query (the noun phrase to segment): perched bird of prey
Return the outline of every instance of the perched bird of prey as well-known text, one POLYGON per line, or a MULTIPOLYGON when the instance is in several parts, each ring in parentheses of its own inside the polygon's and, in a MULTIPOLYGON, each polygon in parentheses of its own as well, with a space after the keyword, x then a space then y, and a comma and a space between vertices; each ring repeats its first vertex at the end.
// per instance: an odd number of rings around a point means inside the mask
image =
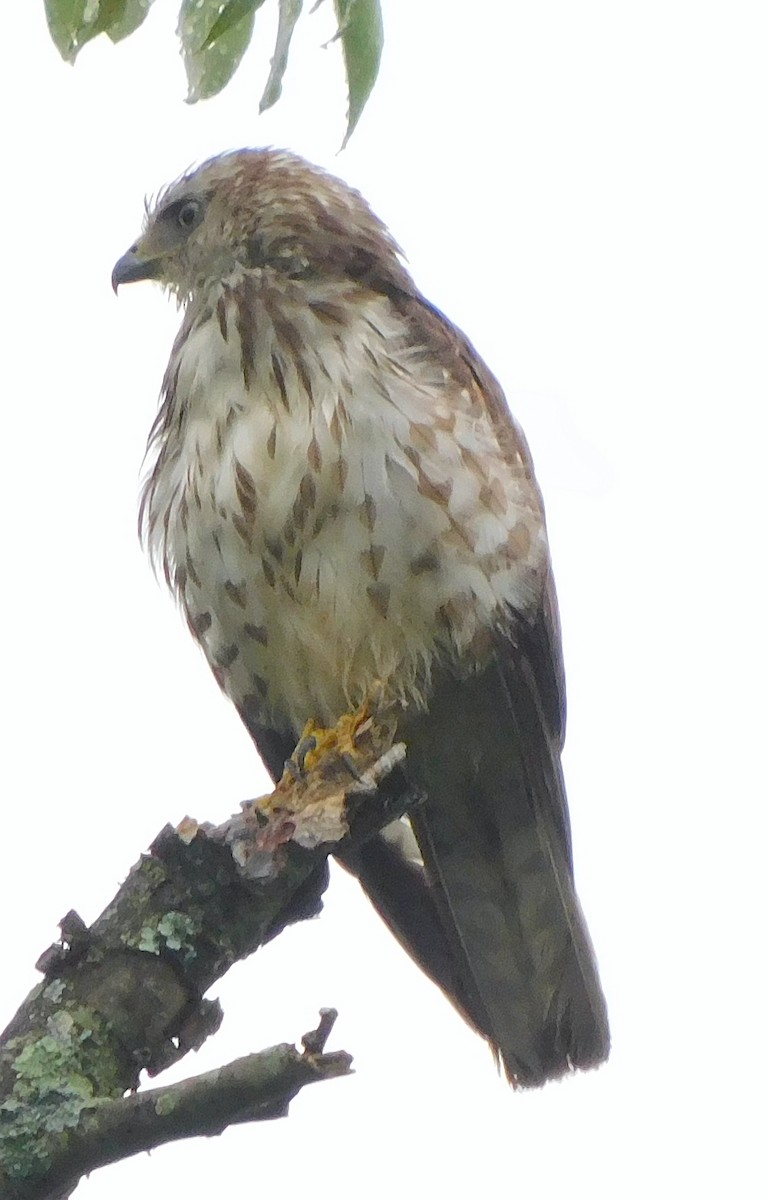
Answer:
POLYGON ((154 278, 176 296, 185 311, 162 385, 162 403, 149 439, 150 469, 141 505, 143 531, 221 687, 236 707, 274 778, 279 776, 309 718, 329 726, 383 685, 399 712, 398 738, 408 747, 401 786, 416 786, 426 798, 409 817, 419 853, 387 831, 345 861, 398 938, 500 1057, 510 1081, 528 1087, 605 1059, 610 1047, 606 1012, 592 947, 574 887, 569 821, 560 763, 565 707, 559 629, 542 502, 524 436, 508 410, 500 386, 465 336, 419 293, 389 232, 355 190, 289 152, 249 148, 214 158, 166 188, 147 215, 142 234, 114 267, 113 285, 154 278))

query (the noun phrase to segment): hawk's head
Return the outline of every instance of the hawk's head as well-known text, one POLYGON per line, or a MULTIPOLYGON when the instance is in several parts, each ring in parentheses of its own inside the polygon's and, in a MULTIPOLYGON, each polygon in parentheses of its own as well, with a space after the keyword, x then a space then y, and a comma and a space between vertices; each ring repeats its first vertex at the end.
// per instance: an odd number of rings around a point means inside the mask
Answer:
POLYGON ((374 275, 378 283, 402 288, 409 279, 398 257, 398 246, 358 192, 290 152, 270 149, 244 150, 223 154, 190 172, 164 190, 147 214, 142 234, 116 264, 112 276, 113 287, 142 278, 159 280, 182 300, 218 282, 234 278, 245 269, 264 268, 296 279, 339 274, 363 280, 374 275))

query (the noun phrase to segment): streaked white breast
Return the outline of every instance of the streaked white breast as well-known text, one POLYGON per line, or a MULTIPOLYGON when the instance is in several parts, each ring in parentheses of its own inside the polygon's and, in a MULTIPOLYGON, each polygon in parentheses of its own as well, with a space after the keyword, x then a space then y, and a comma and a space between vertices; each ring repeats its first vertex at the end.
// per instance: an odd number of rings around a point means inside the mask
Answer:
POLYGON ((242 280, 223 288, 191 322, 191 331, 169 363, 166 419, 145 498, 151 551, 163 562, 207 658, 229 697, 266 723, 299 729, 309 717, 330 722, 382 681, 403 701, 419 701, 426 693, 435 656, 477 653, 484 633, 505 617, 505 607, 526 611, 537 601, 548 551, 538 493, 521 463, 504 461, 493 426, 481 405, 431 358, 384 296, 355 293, 339 282, 316 284, 309 303, 305 283, 278 283, 254 272, 247 302, 246 362, 241 339, 245 308, 242 280))

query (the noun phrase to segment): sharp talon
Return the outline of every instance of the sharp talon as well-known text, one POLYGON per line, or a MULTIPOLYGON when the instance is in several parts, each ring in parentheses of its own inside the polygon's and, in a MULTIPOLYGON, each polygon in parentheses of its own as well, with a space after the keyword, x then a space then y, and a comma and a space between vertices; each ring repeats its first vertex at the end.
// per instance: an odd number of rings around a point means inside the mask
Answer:
POLYGON ((317 749, 317 738, 313 735, 305 735, 300 741, 294 753, 294 759, 303 775, 305 771, 306 758, 312 752, 317 749))
POLYGON ((303 781, 306 776, 306 759, 310 753, 317 749, 317 738, 310 734, 302 737, 297 745, 292 757, 286 760, 283 768, 290 773, 295 782, 303 781))

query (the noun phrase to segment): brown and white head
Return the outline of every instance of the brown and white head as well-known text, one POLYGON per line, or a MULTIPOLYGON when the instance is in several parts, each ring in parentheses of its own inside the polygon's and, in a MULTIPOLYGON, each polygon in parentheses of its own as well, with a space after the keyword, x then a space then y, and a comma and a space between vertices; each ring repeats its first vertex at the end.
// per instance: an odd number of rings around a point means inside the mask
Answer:
POLYGON ((344 276, 396 287, 408 286, 408 275, 400 261, 398 246, 358 191, 288 151, 271 149, 242 149, 213 158, 167 187, 148 210, 142 234, 116 264, 112 276, 113 287, 136 280, 157 279, 182 302, 223 280, 235 279, 244 269, 265 268, 292 278, 344 276))

